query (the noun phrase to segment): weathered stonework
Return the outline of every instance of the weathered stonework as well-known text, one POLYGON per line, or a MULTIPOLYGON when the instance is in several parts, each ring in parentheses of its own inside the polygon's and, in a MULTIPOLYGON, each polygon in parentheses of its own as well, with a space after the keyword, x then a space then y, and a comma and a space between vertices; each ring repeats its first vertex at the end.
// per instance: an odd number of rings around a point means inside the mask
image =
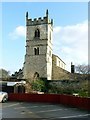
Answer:
POLYGON ((48 9, 46 12, 46 16, 42 18, 37 18, 33 19, 33 20, 28 18, 28 11, 26 14, 26 50, 25 61, 23 69, 23 73, 24 79, 33 79, 37 76, 36 75, 40 78, 46 78, 48 80, 56 80, 65 79, 69 79, 70 74, 69 73, 69 72, 65 70, 65 68, 66 64, 57 56, 53 54, 52 45, 53 35, 53 20, 50 20, 48 14, 48 9))
POLYGON ((28 78, 33 79, 35 77, 36 73, 37 73, 40 78, 46 78, 47 80, 51 80, 52 78, 52 35, 53 27, 52 20, 50 21, 48 17, 48 11, 47 9, 46 15, 43 19, 41 18, 36 19, 36 17, 34 20, 30 19, 28 19, 28 12, 26 15, 26 51, 24 67, 23 72, 25 80, 26 79, 30 79, 28 78))
POLYGON ((70 72, 66 71, 65 68, 66 64, 57 56, 53 54, 52 57, 52 80, 61 80, 70 79, 70 72))

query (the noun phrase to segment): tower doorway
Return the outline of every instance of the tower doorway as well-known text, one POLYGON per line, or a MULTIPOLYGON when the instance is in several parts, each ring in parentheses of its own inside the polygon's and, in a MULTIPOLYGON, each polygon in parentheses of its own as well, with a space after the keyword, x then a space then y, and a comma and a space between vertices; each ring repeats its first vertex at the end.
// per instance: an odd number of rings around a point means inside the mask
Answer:
POLYGON ((40 73, 36 72, 34 74, 34 80, 40 79, 39 78, 39 74, 40 73))

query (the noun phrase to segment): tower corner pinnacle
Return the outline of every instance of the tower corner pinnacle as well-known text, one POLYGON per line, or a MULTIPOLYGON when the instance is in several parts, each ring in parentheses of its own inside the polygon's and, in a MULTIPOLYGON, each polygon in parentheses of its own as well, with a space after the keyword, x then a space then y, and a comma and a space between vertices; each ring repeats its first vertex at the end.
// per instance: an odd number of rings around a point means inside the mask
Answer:
POLYGON ((28 20, 28 12, 26 12, 26 17, 28 20))
POLYGON ((46 17, 48 17, 48 8, 46 11, 46 17))

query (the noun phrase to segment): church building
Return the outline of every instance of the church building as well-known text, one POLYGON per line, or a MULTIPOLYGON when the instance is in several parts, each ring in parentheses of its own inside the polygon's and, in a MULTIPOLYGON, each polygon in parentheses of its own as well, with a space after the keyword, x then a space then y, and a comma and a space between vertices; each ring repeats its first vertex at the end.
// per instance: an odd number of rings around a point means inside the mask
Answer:
MULTIPOLYGON (((66 64, 56 55, 53 54, 53 20, 51 19, 49 19, 48 10, 46 10, 46 14, 45 17, 41 18, 42 17, 31 19, 31 17, 30 19, 27 11, 26 16, 26 52, 24 65, 23 69, 23 73, 24 79, 30 79, 39 78, 43 78, 49 80, 56 79, 54 74, 55 74, 56 69, 59 68, 62 70, 66 70, 65 69, 66 64)), ((58 74, 60 74, 59 72, 58 74)))

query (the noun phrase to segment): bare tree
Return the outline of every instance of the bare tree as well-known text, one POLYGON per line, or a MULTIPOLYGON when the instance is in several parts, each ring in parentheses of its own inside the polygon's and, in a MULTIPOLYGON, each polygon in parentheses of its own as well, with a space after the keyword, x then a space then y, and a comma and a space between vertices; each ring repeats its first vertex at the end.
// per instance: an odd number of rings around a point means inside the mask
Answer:
POLYGON ((10 78, 10 72, 4 69, 0 69, 0 78, 2 79, 6 79, 10 78))
POLYGON ((90 74, 90 65, 89 65, 81 64, 83 65, 78 65, 75 67, 76 73, 85 74, 90 74))

